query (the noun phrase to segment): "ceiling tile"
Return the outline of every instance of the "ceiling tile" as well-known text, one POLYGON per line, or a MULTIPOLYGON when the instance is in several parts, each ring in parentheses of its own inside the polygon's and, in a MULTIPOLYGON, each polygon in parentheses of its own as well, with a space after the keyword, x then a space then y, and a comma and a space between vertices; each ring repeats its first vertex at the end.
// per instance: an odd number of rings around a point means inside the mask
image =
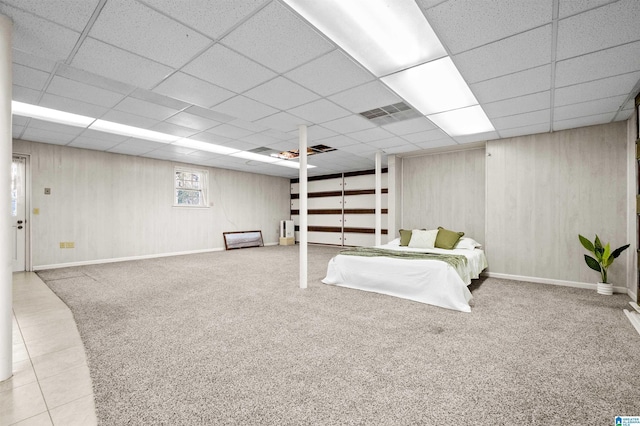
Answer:
POLYGON ((309 103, 289 110, 288 112, 302 118, 311 123, 318 124, 352 114, 350 112, 325 99, 320 99, 309 103))
POLYGON ((330 95, 329 99, 339 105, 355 113, 367 111, 371 109, 389 105, 402 101, 395 93, 388 89, 386 85, 378 81, 374 81, 331 96, 330 95))
POLYGON ((207 132, 204 132, 193 135, 187 139, 192 139, 198 141, 204 142, 221 145, 225 145, 232 142, 233 140, 224 136, 216 135, 207 132))
POLYGON ((44 88, 50 74, 46 72, 13 63, 13 84, 40 91, 44 88))
POLYGON ((82 32, 97 6, 100 0, 75 0, 55 1, 29 0, 3 0, 3 3, 9 4, 31 13, 38 15, 63 26, 74 30, 78 32, 82 32))
POLYGON ((104 107, 110 108, 114 106, 125 97, 121 94, 108 91, 103 89, 79 82, 70 80, 66 78, 55 76, 51 81, 47 89, 47 93, 69 98, 104 107))
POLYGON ((582 117, 559 121, 554 121, 553 126, 553 130, 555 131, 587 126, 610 123, 614 119, 615 113, 611 112, 613 113, 609 113, 592 116, 582 117))
POLYGON ((324 128, 325 127, 335 131, 339 133, 347 133, 356 132, 360 130, 370 129, 376 127, 376 126, 366 119, 361 116, 357 115, 350 115, 352 116, 345 117, 322 124, 324 128))
POLYGON ((292 115, 285 112, 281 112, 274 114, 256 121, 257 124, 263 125, 267 127, 285 132, 290 132, 294 130, 297 130, 299 125, 304 124, 311 124, 306 122, 302 119, 298 117, 292 115))
POLYGON ((162 147, 165 144, 140 139, 130 138, 124 142, 114 147, 109 149, 108 152, 120 153, 130 155, 141 155, 162 147))
POLYGON ((166 122, 178 125, 189 128, 203 131, 211 128, 221 124, 221 122, 212 120, 196 115, 185 112, 181 112, 167 119, 166 118, 166 122))
POLYGON ((211 7, 212 5, 210 0, 189 0, 189 7, 187 7, 181 2, 173 0, 144 0, 143 2, 154 8, 191 27, 214 39, 219 37, 248 16, 265 3, 265 0, 216 0, 215 7, 211 7))
MULTIPOLYGON (((309 141, 314 141, 330 137, 338 135, 335 131, 334 131, 318 125, 312 125, 307 128, 307 137, 309 141)), ((299 134, 299 129, 294 130, 288 134, 295 138, 297 142, 299 134)))
POLYGON ((151 130, 171 135, 182 137, 188 137, 193 135, 199 132, 198 130, 185 127, 173 124, 165 121, 166 122, 161 122, 148 128, 151 130))
POLYGON ((559 106, 582 102, 609 97, 617 95, 629 94, 635 85, 640 79, 640 71, 579 84, 558 88, 555 91, 555 106, 559 106))
POLYGON ((403 136, 403 139, 414 144, 419 144, 436 140, 449 139, 449 136, 440 129, 436 127, 435 129, 423 131, 406 135, 403 136))
POLYGON ((142 89, 136 89, 129 94, 130 97, 151 103, 156 104, 175 110, 182 110, 188 108, 190 104, 167 96, 146 90, 142 89))
POLYGON ((334 148, 341 149, 344 147, 357 144, 363 144, 356 140, 343 135, 332 136, 334 137, 325 138, 317 142, 334 148))
POLYGON ((640 57, 637 53, 640 49, 640 42, 632 43, 565 60, 556 62, 556 74, 555 83, 556 87, 561 87, 627 73, 640 70, 640 57))
POLYGON ((246 92, 244 95, 248 97, 263 103, 282 110, 286 110, 302 104, 307 103, 319 98, 319 96, 297 84, 290 81, 282 77, 279 77, 246 92))
POLYGON ((256 61, 261 64, 280 73, 286 72, 327 52, 334 49, 333 45, 287 8, 278 2, 272 2, 234 30, 221 40, 224 44, 256 61))
POLYGON ((238 93, 245 91, 262 83, 276 76, 275 73, 255 62, 242 56, 219 44, 216 44, 196 58, 182 69, 182 71, 238 93))
POLYGON ((135 98, 131 97, 127 97, 117 104, 114 108, 115 109, 137 115, 150 118, 161 121, 166 119, 177 113, 178 110, 167 107, 135 98))
POLYGON ((545 133, 550 131, 550 123, 543 123, 541 124, 537 124, 520 127, 509 129, 500 130, 499 132, 501 137, 503 138, 521 136, 541 133, 545 133))
POLYGON ((12 99, 16 101, 28 103, 33 104, 37 104, 40 97, 40 92, 32 89, 26 88, 21 86, 13 85, 12 99))
POLYGON ((195 104, 206 108, 219 103, 233 96, 233 92, 227 90, 201 80, 183 73, 179 72, 170 76, 157 86, 153 91, 159 93, 187 102, 195 104))
POLYGON ((98 18, 90 29, 89 36, 96 39, 163 64, 179 68, 195 55, 211 43, 209 39, 148 7, 133 0, 109 0, 103 8, 98 18))
POLYGON ((414 152, 420 149, 418 146, 411 144, 404 144, 406 145, 401 145, 385 148, 384 149, 384 153, 389 154, 398 154, 409 153, 414 152))
POLYGON ((349 137, 362 142, 366 143, 375 141, 383 139, 387 139, 396 137, 395 135, 379 127, 373 128, 347 134, 349 137))
MULTIPOLYGON (((296 136, 293 136, 289 133, 288 133, 273 129, 268 129, 263 131, 263 133, 273 137, 280 140, 287 141, 293 140, 297 140, 297 133, 296 131, 296 136)), ((315 128, 319 126, 311 126, 308 128, 309 136, 310 134, 309 129, 315 128)))
POLYGON ((12 125, 26 126, 28 123, 30 119, 31 118, 20 116, 15 115, 13 116, 12 117, 12 125))
POLYGON ((585 102, 558 107, 554 108, 554 121, 558 121, 587 116, 599 115, 612 112, 616 112, 627 101, 627 95, 622 95, 608 98, 585 102))
POLYGON ((269 145, 281 142, 282 141, 271 136, 267 135, 263 133, 255 133, 250 135, 240 138, 240 140, 253 144, 257 146, 269 146, 269 145))
POLYGON ((260 132, 265 131, 270 129, 268 127, 261 124, 255 122, 251 122, 238 119, 234 119, 228 123, 234 126, 254 132, 260 132))
POLYGON ((487 103, 482 106, 485 112, 490 119, 517 114, 550 108, 550 91, 543 91, 545 92, 540 92, 495 102, 487 103))
POLYGON ((160 121, 145 117, 137 115, 116 110, 111 110, 101 117, 104 120, 127 125, 137 127, 148 129, 156 125, 160 121))
POLYGON ((126 141, 130 137, 115 134, 98 131, 90 129, 85 129, 79 137, 83 137, 89 139, 95 139, 102 140, 106 142, 113 142, 113 144, 120 143, 126 141))
POLYGON ((21 139, 31 141, 60 145, 65 145, 72 141, 76 136, 71 134, 56 132, 49 130, 44 130, 29 126, 24 132, 21 139))
POLYGON ((222 123, 227 122, 234 120, 232 116, 218 112, 208 109, 196 106, 192 106, 184 110, 186 112, 204 118, 222 123))
POLYGON ((225 123, 210 129, 206 132, 230 138, 240 138, 248 135, 254 132, 234 126, 230 124, 225 123))
POLYGON ((49 108, 95 118, 99 118, 109 110, 104 107, 91 104, 77 100, 60 96, 45 93, 42 97, 38 105, 49 108))
POLYGON ((640 15, 640 3, 636 0, 622 0, 558 21, 557 59, 561 60, 631 42, 640 40, 640 31, 638 31, 638 19, 640 15))
POLYGON ((389 124, 382 126, 382 128, 396 135, 400 136, 419 132, 429 130, 435 129, 436 127, 431 121, 424 117, 420 117, 412 119, 405 120, 389 124))
POLYGON ((549 65, 539 67, 469 85, 480 104, 517 97, 533 93, 550 90, 550 81, 551 69, 549 65))
POLYGON ((527 0, 520 0, 515 2, 450 0, 428 9, 430 3, 418 0, 418 5, 422 6, 427 18, 442 42, 455 54, 520 33, 550 22, 552 18, 553 1, 527 0))
POLYGON ((56 61, 63 61, 68 58, 80 36, 79 32, 73 31, 56 24, 20 10, 0 2, 0 13, 12 19, 13 23, 12 42, 13 48, 31 54, 39 56, 56 61))
POLYGON ((559 18, 564 18, 568 16, 583 12, 590 9, 598 7, 616 0, 559 0, 559 18))
POLYGON ((12 57, 14 64, 19 64, 24 66, 42 71, 44 71, 48 73, 53 71, 56 65, 55 61, 45 58, 27 53, 14 48, 12 50, 12 57))
POLYGON ((84 136, 80 135, 68 145, 77 148, 91 149, 95 150, 104 151, 116 146, 119 142, 109 141, 98 139, 91 138, 84 136))
POLYGON ((58 76, 83 83, 100 88, 105 90, 127 95, 136 89, 135 86, 117 81, 103 76, 63 64, 58 64, 55 73, 58 76))
POLYGON ((40 120, 32 118, 29 122, 29 129, 33 128, 41 130, 50 131, 54 133, 59 133, 71 135, 76 136, 82 133, 86 129, 79 127, 71 126, 62 124, 45 121, 40 120))
POLYGON ((392 147, 412 145, 402 138, 398 137, 392 137, 384 139, 368 142, 365 143, 372 147, 376 148, 380 150, 385 150, 392 147))
POLYGON ((458 145, 453 139, 449 138, 439 139, 415 144, 420 148, 424 150, 444 147, 458 145))
POLYGON ((321 57, 299 67, 287 73, 286 76, 292 80, 324 96, 327 96, 365 83, 374 79, 374 76, 339 50, 335 50, 321 57))
POLYGON ((151 89, 167 75, 172 71, 169 67, 90 38, 86 38, 72 61, 71 65, 96 74, 145 89, 151 89))
POLYGON ((506 129, 521 127, 533 124, 541 124, 550 122, 550 109, 543 110, 508 116, 493 119, 492 121, 496 130, 500 131, 506 129))
POLYGON ((358 155, 363 154, 370 154, 379 151, 377 148, 355 141, 353 141, 357 143, 341 147, 340 147, 339 151, 343 151, 358 155))
POLYGON ((210 108, 214 111, 229 115, 235 117, 242 117, 246 120, 253 121, 275 113, 279 110, 242 96, 236 96, 210 108))
POLYGON ((453 57, 454 62, 467 83, 473 83, 539 66, 550 63, 551 59, 551 51, 548 47, 551 45, 552 25, 547 25, 468 51, 453 57))

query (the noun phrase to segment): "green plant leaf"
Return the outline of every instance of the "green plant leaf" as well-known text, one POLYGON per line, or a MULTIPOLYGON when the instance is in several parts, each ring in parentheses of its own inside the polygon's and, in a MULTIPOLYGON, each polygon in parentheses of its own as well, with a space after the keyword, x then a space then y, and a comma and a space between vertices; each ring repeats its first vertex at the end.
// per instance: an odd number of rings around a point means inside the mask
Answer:
POLYGON ((630 244, 627 244, 618 248, 612 252, 612 258, 616 258, 630 246, 630 244))
POLYGON ((611 244, 607 243, 602 254, 602 263, 605 264, 607 263, 609 258, 611 254, 611 250, 610 245, 611 244))
POLYGON ((588 250, 589 252, 594 253, 594 246, 592 242, 581 235, 579 235, 579 237, 580 241, 584 248, 588 250))
POLYGON ((587 264, 590 268, 598 272, 602 272, 599 262, 595 259, 585 254, 584 257, 587 264))
POLYGON ((603 247, 599 238, 597 234, 596 234, 595 238, 594 245, 596 249, 596 250, 601 249, 603 249, 603 247))

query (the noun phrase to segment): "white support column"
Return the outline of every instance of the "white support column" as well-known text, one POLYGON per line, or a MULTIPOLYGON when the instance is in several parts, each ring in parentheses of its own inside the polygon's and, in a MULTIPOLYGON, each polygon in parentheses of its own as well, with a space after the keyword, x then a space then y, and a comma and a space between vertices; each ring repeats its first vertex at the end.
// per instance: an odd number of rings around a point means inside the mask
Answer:
POLYGON ((375 241, 375 245, 381 245, 381 218, 382 210, 381 171, 381 153, 379 150, 375 155, 375 241))
POLYGON ((307 288, 308 263, 307 262, 308 252, 307 248, 308 242, 307 227, 308 229, 307 186, 307 125, 299 125, 299 161, 300 165, 299 176, 299 240, 300 250, 299 254, 300 264, 300 281, 299 285, 302 290, 307 288))
POLYGON ((7 17, 0 14, 0 229, 4 229, 0 234, 0 381, 8 379, 12 376, 12 275, 11 234, 11 193, 12 129, 11 101, 12 97, 12 21, 7 17))

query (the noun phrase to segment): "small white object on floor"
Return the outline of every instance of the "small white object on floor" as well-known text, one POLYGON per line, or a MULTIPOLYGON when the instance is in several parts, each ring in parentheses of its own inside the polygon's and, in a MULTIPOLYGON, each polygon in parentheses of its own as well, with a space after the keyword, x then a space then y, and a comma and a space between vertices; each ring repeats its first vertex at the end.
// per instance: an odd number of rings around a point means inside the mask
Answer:
POLYGON ((640 312, 640 307, 636 302, 630 301, 629 303, 639 314, 640 312))

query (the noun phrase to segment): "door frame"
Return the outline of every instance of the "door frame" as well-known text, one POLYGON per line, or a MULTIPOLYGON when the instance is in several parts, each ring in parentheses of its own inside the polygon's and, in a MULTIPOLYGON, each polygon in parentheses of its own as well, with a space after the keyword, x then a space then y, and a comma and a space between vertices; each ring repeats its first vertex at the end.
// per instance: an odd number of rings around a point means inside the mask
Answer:
POLYGON ((12 152, 12 157, 20 157, 25 159, 25 208, 26 212, 25 217, 26 222, 25 233, 25 271, 32 271, 32 243, 31 239, 32 233, 32 225, 31 194, 32 193, 31 188, 32 183, 31 178, 31 158, 30 154, 25 154, 17 152, 12 152))

